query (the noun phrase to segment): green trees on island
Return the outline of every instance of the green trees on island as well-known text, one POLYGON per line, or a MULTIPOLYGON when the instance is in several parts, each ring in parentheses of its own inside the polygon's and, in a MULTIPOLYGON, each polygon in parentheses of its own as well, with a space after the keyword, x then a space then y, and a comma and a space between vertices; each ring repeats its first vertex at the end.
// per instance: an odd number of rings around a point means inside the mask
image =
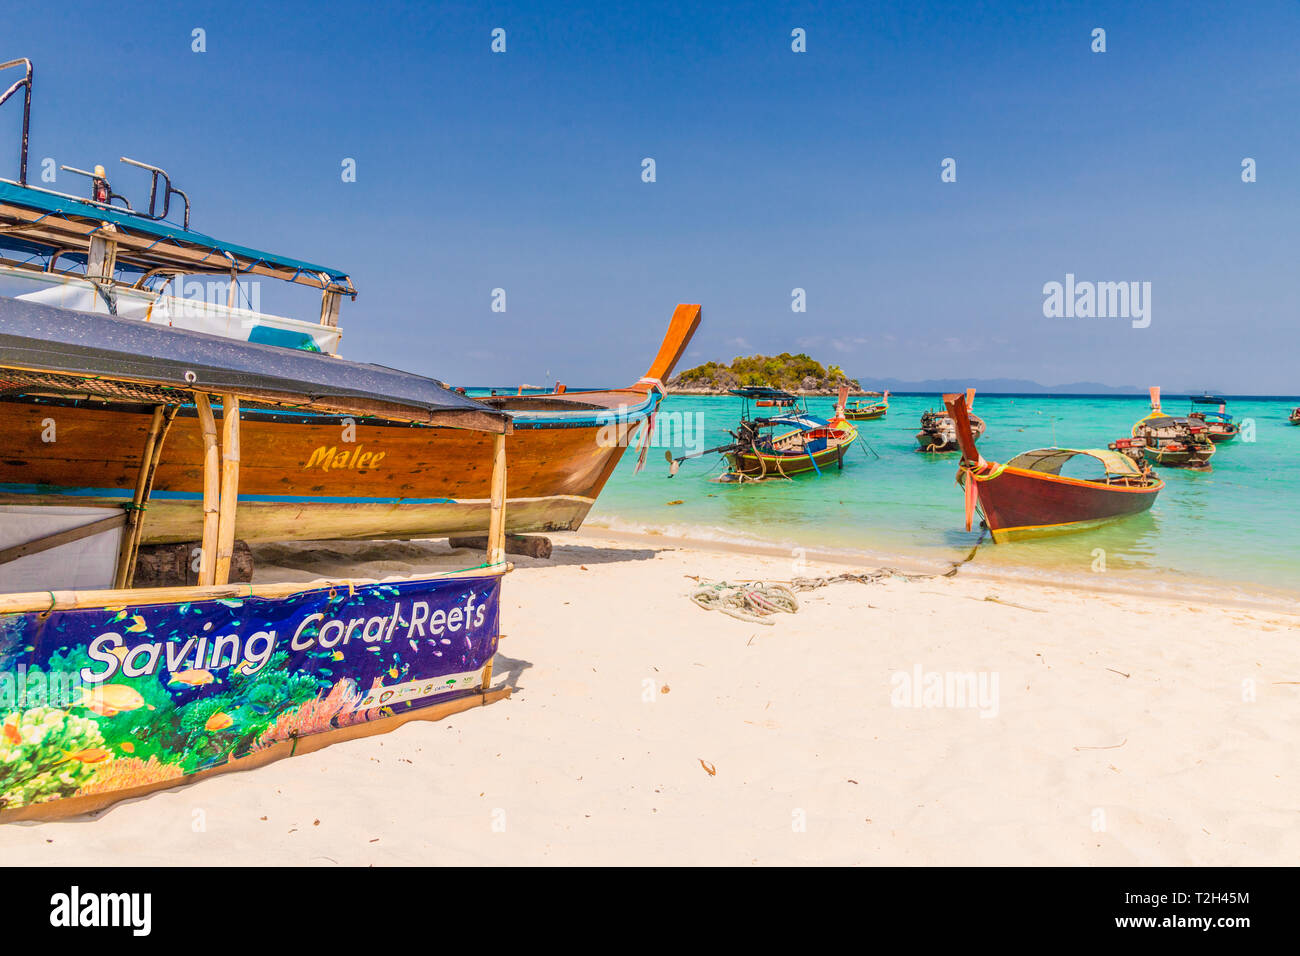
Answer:
POLYGON ((669 387, 685 390, 722 391, 740 386, 765 385, 792 391, 823 391, 833 390, 843 383, 855 390, 860 390, 859 382, 848 377, 842 368, 836 365, 824 366, 804 353, 793 354, 784 352, 775 356, 756 355, 736 358, 728 365, 716 362, 710 362, 682 372, 669 381, 669 387))

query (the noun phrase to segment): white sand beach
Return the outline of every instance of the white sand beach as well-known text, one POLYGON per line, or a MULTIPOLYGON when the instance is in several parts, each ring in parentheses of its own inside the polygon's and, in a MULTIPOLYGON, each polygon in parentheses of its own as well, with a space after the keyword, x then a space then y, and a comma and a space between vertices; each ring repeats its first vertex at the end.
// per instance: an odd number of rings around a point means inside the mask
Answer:
MULTIPOLYGON (((813 561, 796 569, 789 558, 593 533, 558 536, 552 560, 520 559, 505 583, 501 648, 494 682, 515 685, 512 698, 437 722, 412 722, 387 735, 351 741, 245 773, 224 774, 68 821, 0 826, 0 861, 14 865, 437 864, 1292 864, 1300 855, 1300 665, 1294 648, 1300 617, 1290 612, 983 578, 972 565, 952 577, 838 583, 800 594, 802 609, 765 627, 704 610, 687 600, 694 576, 730 580, 828 576, 870 569, 813 561), (984 700, 937 700, 945 706, 896 706, 916 674, 973 674, 984 700)), ((260 549, 258 580, 307 580, 324 575, 382 576, 467 563, 442 542, 286 546, 260 549)))

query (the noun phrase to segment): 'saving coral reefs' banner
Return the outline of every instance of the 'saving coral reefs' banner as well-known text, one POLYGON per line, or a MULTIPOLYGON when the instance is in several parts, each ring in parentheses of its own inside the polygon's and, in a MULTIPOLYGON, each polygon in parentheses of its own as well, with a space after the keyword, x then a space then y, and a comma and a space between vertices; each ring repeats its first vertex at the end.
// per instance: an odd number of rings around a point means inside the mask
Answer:
POLYGON ((476 576, 311 590, 276 599, 253 597, 0 615, 0 809, 139 786, 206 770, 286 740, 406 712, 475 691, 498 645, 500 576, 476 576))

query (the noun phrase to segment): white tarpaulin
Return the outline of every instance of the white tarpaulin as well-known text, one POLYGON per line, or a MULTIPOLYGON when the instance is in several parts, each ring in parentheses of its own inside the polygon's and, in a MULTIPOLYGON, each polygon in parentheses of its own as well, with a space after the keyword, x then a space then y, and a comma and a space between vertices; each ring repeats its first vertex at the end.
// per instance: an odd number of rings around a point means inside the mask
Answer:
MULTIPOLYGON (((72 589, 112 588, 123 525, 38 553, 0 564, 0 593, 72 589)), ((0 505, 0 550, 93 523, 121 513, 121 508, 0 505)))

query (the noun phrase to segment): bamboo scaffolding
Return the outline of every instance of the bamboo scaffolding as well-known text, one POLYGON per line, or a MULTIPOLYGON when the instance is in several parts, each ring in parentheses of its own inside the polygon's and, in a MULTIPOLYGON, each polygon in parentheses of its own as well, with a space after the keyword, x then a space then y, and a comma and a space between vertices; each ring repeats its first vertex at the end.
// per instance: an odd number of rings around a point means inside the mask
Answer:
POLYGON ((490 512, 487 559, 488 565, 494 565, 505 561, 505 511, 507 486, 505 436, 498 434, 495 438, 493 471, 492 471, 490 512))
POLYGON ((126 525, 122 535, 113 588, 127 588, 133 577, 142 534, 145 506, 151 492, 153 479, 166 435, 180 407, 159 405, 155 407, 153 418, 143 451, 132 504, 127 512, 126 525))
POLYGON ((126 574, 122 587, 129 587, 133 579, 137 563, 144 525, 144 510, 151 495, 154 478, 168 433, 180 409, 180 405, 171 405, 164 410, 162 426, 154 446, 152 458, 147 474, 142 498, 137 511, 138 519, 133 530, 133 537, 126 574))
MULTIPOLYGON (((492 477, 491 482, 491 506, 487 547, 487 564, 493 567, 505 563, 507 480, 507 467, 505 435, 497 435, 495 439, 492 477)), ((485 664, 481 685, 482 691, 487 692, 491 683, 494 657, 485 664)))
POLYGON ((129 583, 128 572, 135 527, 139 523, 147 479, 158 435, 161 429, 165 406, 159 405, 154 408, 150 426, 142 452, 132 502, 127 511, 125 527, 121 536, 114 578, 113 588, 123 588, 129 583))
POLYGON ((208 395, 197 391, 194 396, 204 443, 203 529, 200 553, 199 586, 215 585, 216 556, 220 515, 219 508, 219 453, 215 420, 208 395))
POLYGON ((217 544, 213 584, 228 584, 235 539, 235 519, 238 496, 238 486, 240 462, 240 401, 237 395, 222 395, 222 450, 221 479, 217 544))

